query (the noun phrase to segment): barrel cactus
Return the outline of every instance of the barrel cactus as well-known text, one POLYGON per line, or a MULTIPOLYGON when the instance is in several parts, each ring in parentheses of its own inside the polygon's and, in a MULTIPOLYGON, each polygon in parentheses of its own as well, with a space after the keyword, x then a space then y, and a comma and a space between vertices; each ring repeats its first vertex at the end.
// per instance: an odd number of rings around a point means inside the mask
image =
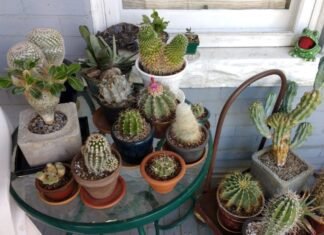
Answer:
POLYGON ((201 128, 190 107, 191 106, 185 103, 184 103, 177 105, 176 113, 176 117, 175 122, 171 125, 171 130, 177 141, 178 141, 185 144, 195 144, 200 142, 202 137, 203 132, 202 134, 201 128))
POLYGON ((179 34, 174 37, 170 43, 165 44, 159 36, 154 30, 152 26, 148 24, 145 24, 141 26, 138 37, 139 39, 139 46, 140 62, 146 72, 156 75, 167 75, 175 73, 179 71, 183 68, 185 62, 184 59, 188 42, 187 38, 183 35, 179 34))
POLYGON ((65 53, 64 40, 60 32, 54 29, 50 28, 35 28, 29 33, 27 37, 28 41, 34 44, 41 49, 45 56, 48 63, 54 65, 58 65, 62 64, 64 59, 65 53))
POLYGON ((220 184, 219 189, 220 187, 219 197, 225 208, 229 209, 233 207, 238 215, 251 215, 256 213, 260 211, 263 205, 263 194, 259 184, 257 181, 253 180, 251 174, 247 173, 244 174, 239 172, 235 172, 225 176, 225 177, 220 184))
POLYGON ((176 173, 177 168, 179 167, 179 163, 173 158, 167 155, 162 155, 152 159, 151 163, 150 161, 149 169, 153 175, 159 178, 160 179, 167 179, 169 178, 176 173))
POLYGON ((306 139, 312 134, 312 126, 309 122, 301 122, 310 116, 321 103, 321 97, 320 90, 323 84, 324 66, 322 66, 319 70, 315 81, 313 90, 310 92, 306 92, 302 97, 300 101, 294 109, 292 107, 293 100, 296 95, 297 86, 295 82, 289 82, 288 85, 285 97, 280 108, 280 112, 270 115, 269 109, 270 111, 274 104, 274 95, 270 95, 267 100, 265 108, 260 101, 254 102, 250 107, 250 116, 256 127, 263 136, 272 140, 272 153, 276 160, 277 166, 284 166, 286 162, 289 150, 301 146, 306 139), (291 139, 291 130, 297 126, 295 136, 291 139), (272 131, 270 130, 268 126, 272 127, 272 131))
POLYGON ((177 104, 176 98, 174 94, 168 88, 157 82, 156 83, 153 78, 148 87, 143 91, 139 100, 139 107, 142 114, 148 119, 154 121, 168 121, 174 116, 177 104))
POLYGON ((59 182, 64 176, 66 171, 65 167, 61 162, 57 162, 55 163, 48 163, 44 169, 45 170, 40 171, 36 173, 36 178, 41 181, 44 185, 52 185, 59 182))
POLYGON ((81 151, 82 153, 85 165, 89 173, 99 176, 103 175, 105 172, 112 173, 118 168, 119 164, 119 160, 112 152, 109 144, 104 136, 100 134, 93 134, 88 137, 86 142, 81 151))
POLYGON ((119 117, 117 122, 121 135, 125 137, 131 138, 135 136, 137 136, 144 132, 145 125, 145 121, 138 110, 134 109, 130 109, 132 110, 127 110, 121 113, 119 117))
POLYGON ((201 104, 192 104, 191 107, 191 109, 193 113, 196 118, 200 118, 204 115, 205 111, 204 106, 201 104))

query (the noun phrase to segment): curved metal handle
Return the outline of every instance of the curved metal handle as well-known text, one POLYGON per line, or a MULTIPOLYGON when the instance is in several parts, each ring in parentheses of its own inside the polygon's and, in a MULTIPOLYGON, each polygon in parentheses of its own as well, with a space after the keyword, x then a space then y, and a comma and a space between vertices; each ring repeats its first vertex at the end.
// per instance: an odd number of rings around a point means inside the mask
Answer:
MULTIPOLYGON (((281 70, 273 69, 272 70, 268 70, 260 73, 250 78, 241 84, 231 95, 227 100, 223 107, 219 117, 215 133, 214 141, 213 146, 213 152, 211 164, 210 164, 204 188, 204 191, 208 191, 211 190, 211 179, 216 159, 219 141, 223 125, 226 115, 229 109, 238 96, 249 86, 256 81, 268 76, 273 75, 278 75, 281 80, 281 88, 274 107, 273 112, 277 112, 284 96, 287 84, 287 80, 285 75, 281 70)), ((263 148, 266 140, 264 137, 259 145, 259 149, 263 148)))

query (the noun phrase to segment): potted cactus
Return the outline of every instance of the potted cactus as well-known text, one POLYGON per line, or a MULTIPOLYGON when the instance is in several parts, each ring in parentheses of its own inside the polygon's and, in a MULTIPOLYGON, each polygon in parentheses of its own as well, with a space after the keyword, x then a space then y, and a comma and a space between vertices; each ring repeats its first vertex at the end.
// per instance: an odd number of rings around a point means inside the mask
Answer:
POLYGON ((85 145, 81 149, 81 153, 77 154, 73 159, 71 166, 73 176, 78 183, 86 190, 93 200, 99 199, 103 199, 109 197, 113 192, 117 185, 117 181, 118 179, 121 166, 121 159, 120 155, 117 150, 111 147, 104 136, 96 133, 97 134, 91 134, 87 139, 85 145))
POLYGON ((173 92, 172 92, 165 86, 158 82, 155 82, 153 78, 148 87, 143 90, 141 94, 139 99, 138 104, 140 111, 145 118, 154 126, 155 132, 155 138, 163 138, 167 129, 171 123, 174 119, 175 112, 177 104, 176 98, 173 92))
POLYGON ((75 192, 77 185, 73 178, 69 165, 59 162, 53 163, 48 163, 43 170, 36 173, 35 185, 40 194, 47 200, 53 202, 60 202, 65 200, 72 196, 73 192, 75 192))
POLYGON ((150 24, 143 24, 140 28, 138 36, 139 44, 139 58, 135 61, 135 66, 144 81, 144 85, 148 85, 152 76, 161 83, 170 87, 170 89, 174 91, 178 90, 180 83, 187 68, 187 62, 184 58, 188 42, 187 38, 182 34, 176 35, 169 44, 164 43, 154 29, 150 24))
POLYGON ((117 148, 121 155, 123 160, 128 163, 133 164, 139 164, 145 156, 152 152, 153 148, 153 136, 154 130, 147 121, 143 118, 138 110, 134 109, 130 109, 125 111, 121 113, 117 121, 113 126, 112 131, 112 137, 117 148))
POLYGON ((186 28, 186 31, 185 36, 187 37, 188 41, 188 45, 186 50, 186 54, 191 55, 192 55, 196 54, 199 43, 200 43, 198 34, 195 33, 191 31, 191 28, 186 28))
POLYGON ((180 181, 185 174, 186 168, 184 160, 177 154, 173 152, 169 151, 157 151, 150 154, 144 158, 140 166, 140 172, 143 177, 155 191, 159 193, 164 194, 171 192, 179 181, 180 181))
POLYGON ((210 113, 208 109, 206 108, 201 104, 191 104, 191 109, 194 115, 198 121, 201 125, 205 125, 207 128, 208 122, 208 120, 210 116, 210 113))
POLYGON ((203 153, 209 137, 209 133, 205 127, 199 124, 194 115, 189 104, 184 103, 178 105, 176 111, 176 116, 175 120, 168 129, 166 133, 166 141, 168 149, 172 150, 182 156, 186 163, 188 164, 196 162, 201 158, 203 153))
POLYGON ((229 174, 223 179, 218 187, 216 195, 218 206, 218 210, 217 215, 218 221, 223 228, 231 232, 236 233, 240 233, 242 229, 243 224, 247 219, 255 217, 259 215, 262 211, 264 207, 265 200, 260 186, 258 182, 252 179, 252 175, 248 173, 236 172, 229 174))
POLYGON ((67 82, 73 88, 78 91, 83 90, 83 82, 75 76, 80 69, 79 64, 72 64, 68 65, 62 64, 64 57, 64 43, 62 35, 54 29, 42 28, 40 29, 35 29, 27 35, 27 40, 16 44, 10 48, 7 54, 7 60, 9 68, 8 76, 0 78, 0 88, 11 88, 13 94, 24 94, 28 102, 33 108, 39 116, 37 116, 33 110, 29 109, 22 111, 20 115, 18 137, 18 143, 30 166, 34 166, 44 164, 55 161, 63 161, 72 158, 77 152, 81 145, 80 129, 76 112, 76 107, 75 103, 59 104, 61 92, 65 90, 64 82, 67 82), (56 146, 60 146, 59 150, 56 146))
POLYGON ((314 201, 313 205, 315 209, 314 214, 315 216, 310 217, 310 221, 313 227, 317 234, 321 234, 324 233, 324 176, 322 173, 316 181, 313 191, 311 195, 311 196, 314 201))
POLYGON ((164 18, 159 16, 158 12, 154 9, 151 15, 152 21, 149 16, 143 15, 142 17, 142 21, 141 25, 150 25, 152 26, 154 30, 164 43, 165 43, 168 41, 169 35, 165 30, 167 27, 169 23, 169 21, 165 21, 164 18))
POLYGON ((281 193, 289 189, 298 192, 305 183, 307 179, 313 172, 312 167, 290 150, 302 145, 302 144, 312 132, 312 126, 309 122, 301 122, 310 116, 321 102, 321 96, 320 91, 324 81, 323 80, 324 64, 321 65, 315 80, 313 90, 304 94, 295 108, 292 107, 293 100, 296 94, 297 86, 295 82, 289 82, 286 93, 279 112, 269 115, 274 103, 275 97, 272 93, 268 97, 265 108, 260 102, 254 102, 250 107, 250 112, 251 118, 259 131, 263 136, 272 140, 272 146, 266 148, 255 153, 252 157, 252 161, 251 172, 259 179, 261 184, 264 188, 267 195, 272 196, 277 193, 281 193), (298 125, 294 136, 291 140, 291 130, 298 125), (272 127, 271 131, 268 126, 272 127))

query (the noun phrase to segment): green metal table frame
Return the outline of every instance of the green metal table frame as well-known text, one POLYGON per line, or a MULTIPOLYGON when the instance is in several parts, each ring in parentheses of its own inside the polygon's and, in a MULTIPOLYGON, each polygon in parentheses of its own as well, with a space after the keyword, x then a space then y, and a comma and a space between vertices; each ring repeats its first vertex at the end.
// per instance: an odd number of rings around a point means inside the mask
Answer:
POLYGON ((168 230, 180 224, 187 216, 191 214, 194 204, 196 191, 202 184, 206 176, 212 157, 212 137, 209 131, 210 137, 208 143, 207 157, 197 177, 186 189, 186 190, 171 201, 162 206, 144 214, 125 220, 106 223, 85 223, 66 221, 49 216, 36 210, 24 202, 24 201, 16 192, 10 183, 10 193, 19 206, 31 217, 48 225, 64 231, 68 234, 76 233, 91 234, 96 234, 113 233, 133 229, 137 229, 140 235, 145 235, 145 231, 144 226, 153 222, 157 235, 159 235, 159 230, 168 230), (192 200, 192 204, 186 213, 170 224, 164 225, 159 224, 160 219, 179 207, 188 200, 192 200))

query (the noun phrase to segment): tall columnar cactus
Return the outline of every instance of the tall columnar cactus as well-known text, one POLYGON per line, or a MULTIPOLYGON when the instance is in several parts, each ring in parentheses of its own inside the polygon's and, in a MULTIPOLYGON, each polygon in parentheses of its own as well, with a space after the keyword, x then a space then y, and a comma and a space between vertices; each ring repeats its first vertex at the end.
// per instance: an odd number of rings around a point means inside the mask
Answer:
POLYGON ((175 36, 169 44, 163 44, 162 40, 154 30, 151 25, 146 24, 141 26, 138 37, 139 39, 139 45, 140 61, 145 70, 150 73, 156 75, 167 75, 172 74, 181 70, 184 64, 184 57, 186 50, 188 42, 187 38, 181 34, 175 36))
POLYGON ((112 152, 109 144, 103 135, 99 134, 91 134, 88 138, 85 144, 82 148, 82 153, 84 160, 85 165, 89 172, 97 176, 101 175, 105 172, 114 172, 118 167, 120 163, 116 156, 112 152))
POLYGON ((131 84, 128 81, 124 75, 118 75, 114 74, 107 79, 103 79, 98 85, 99 89, 100 98, 104 101, 109 104, 121 104, 128 101, 130 96, 131 96, 132 90, 131 84))
POLYGON ((156 176, 161 179, 166 179, 173 175, 176 172, 178 165, 177 161, 173 158, 169 156, 165 155, 161 155, 153 159, 149 166, 150 171, 156 176))
POLYGON ((174 123, 172 125, 172 132, 177 140, 178 141, 182 143, 189 144, 194 144, 199 143, 200 139, 201 141, 202 133, 201 128, 190 107, 191 106, 185 103, 182 103, 177 106, 176 113, 176 119, 174 123))
POLYGON ((258 182, 252 179, 251 175, 247 173, 245 174, 238 172, 234 172, 234 173, 227 175, 222 181, 220 185, 220 192, 219 196, 221 200, 226 208, 234 208, 239 215, 243 214, 251 214, 260 211, 263 204, 263 194, 260 187, 258 182))
MULTIPOLYGON (((319 90, 314 85, 314 89, 310 92, 306 92, 302 97, 300 101, 294 109, 292 107, 293 100, 296 95, 297 86, 295 82, 289 82, 287 88, 286 95, 280 108, 280 112, 271 115, 269 110, 272 109, 274 102, 274 95, 268 96, 266 107, 264 108, 261 102, 254 102, 250 107, 250 116, 259 131, 263 136, 272 140, 272 153, 276 159, 277 165, 281 167, 285 165, 288 154, 290 148, 295 148, 301 146, 304 141, 312 134, 312 127, 310 123, 302 121, 310 116, 321 102, 321 95, 319 90), (295 135, 291 141, 291 130, 298 125, 295 135), (268 126, 272 127, 272 131, 270 130, 268 126)), ((317 77, 322 74, 324 69, 318 71, 317 77)), ((314 83, 320 83, 318 77, 314 83)))
POLYGON ((61 34, 61 33, 54 29, 50 28, 37 28, 35 29, 34 29, 29 33, 27 37, 29 42, 33 43, 34 44, 40 48, 44 54, 49 64, 57 65, 61 65, 63 62, 65 54, 64 40, 61 34))
POLYGON ((138 110, 134 109, 130 109, 132 110, 127 110, 121 113, 119 117, 117 122, 120 129, 121 130, 119 130, 122 135, 123 136, 131 138, 140 134, 143 133, 145 125, 145 121, 138 110))
POLYGON ((191 109, 193 113, 196 118, 199 118, 203 116, 205 111, 204 106, 201 104, 192 104, 191 107, 191 109))
POLYGON ((314 206, 318 208, 317 210, 318 214, 322 217, 324 217, 324 175, 321 175, 317 180, 312 193, 312 197, 315 199, 314 202, 314 206))
POLYGON ((165 121, 170 119, 175 113, 177 103, 175 95, 166 87, 152 79, 152 80, 148 87, 142 92, 139 102, 139 107, 141 112, 146 118, 150 120, 161 121, 165 121))
POLYGON ((287 232, 292 231, 298 224, 301 220, 304 214, 304 203, 299 196, 295 193, 289 191, 286 193, 276 197, 270 201, 264 212, 263 223, 263 230, 261 234, 266 235, 283 235, 287 232))
POLYGON ((65 167, 61 162, 57 162, 53 164, 52 163, 48 163, 44 169, 45 170, 36 173, 36 178, 41 181, 44 185, 52 185, 59 182, 64 176, 66 171, 65 167))

